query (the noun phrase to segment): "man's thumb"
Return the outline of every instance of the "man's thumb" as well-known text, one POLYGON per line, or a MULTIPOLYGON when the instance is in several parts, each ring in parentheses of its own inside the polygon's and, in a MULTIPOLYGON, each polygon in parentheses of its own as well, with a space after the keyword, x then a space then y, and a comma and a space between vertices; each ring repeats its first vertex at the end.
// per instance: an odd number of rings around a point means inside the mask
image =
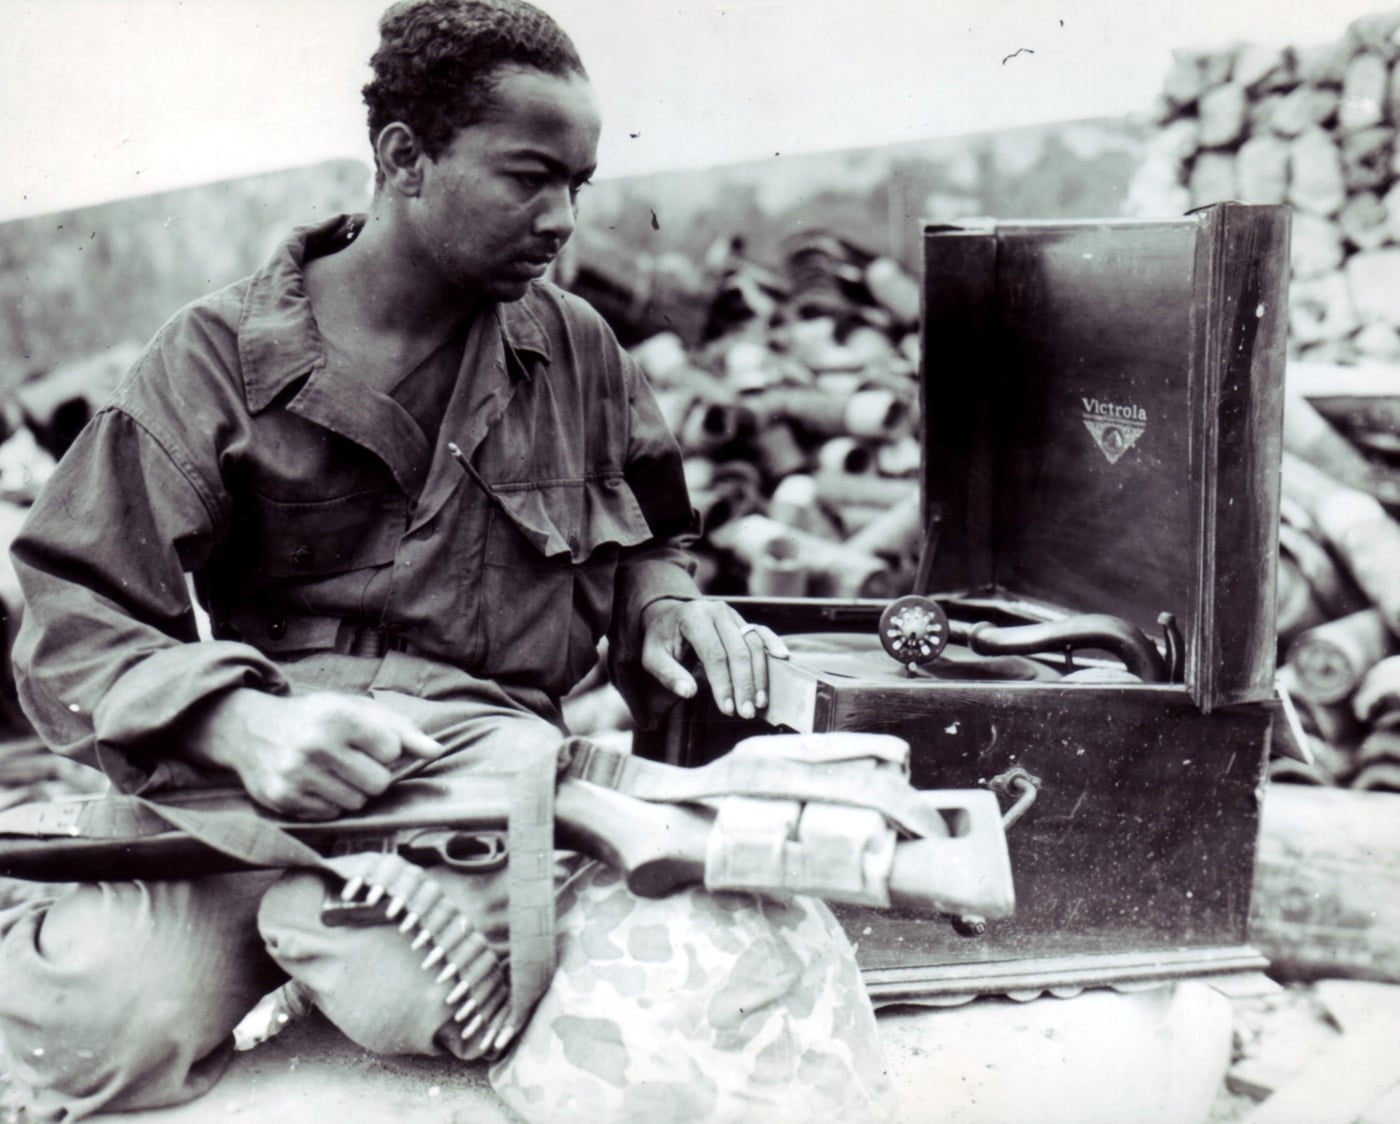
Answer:
POLYGON ((694 697, 698 688, 696 680, 685 668, 682 664, 659 647, 649 646, 643 657, 643 666, 658 680, 676 695, 688 699, 694 697))

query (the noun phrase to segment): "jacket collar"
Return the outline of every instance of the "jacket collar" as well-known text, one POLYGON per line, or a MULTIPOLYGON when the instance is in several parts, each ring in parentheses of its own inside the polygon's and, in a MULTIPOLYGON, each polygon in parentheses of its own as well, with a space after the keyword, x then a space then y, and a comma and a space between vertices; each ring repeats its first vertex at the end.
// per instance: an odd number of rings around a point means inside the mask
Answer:
MULTIPOLYGON (((296 228, 287 241, 280 245, 268 263, 249 280, 239 322, 238 344, 246 401, 253 414, 265 409, 293 383, 326 364, 325 351, 305 288, 303 269, 305 262, 343 248, 353 241, 365 224, 365 215, 340 215, 322 223, 296 228)), ((540 297, 533 284, 521 300, 495 306, 495 318, 507 349, 516 352, 527 351, 538 355, 547 365, 551 357, 549 339, 532 306, 540 297)), ((529 366, 520 362, 507 364, 515 377, 529 377, 529 366)))

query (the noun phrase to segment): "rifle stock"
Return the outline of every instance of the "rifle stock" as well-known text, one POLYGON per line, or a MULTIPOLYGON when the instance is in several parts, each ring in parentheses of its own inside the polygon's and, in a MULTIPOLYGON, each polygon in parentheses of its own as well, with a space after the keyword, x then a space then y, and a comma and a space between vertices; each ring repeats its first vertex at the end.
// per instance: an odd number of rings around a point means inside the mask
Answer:
MULTIPOLYGON (((0 813, 0 876, 54 882, 184 878, 247 869, 255 865, 214 849, 190 835, 170 828, 132 797, 110 796, 22 806, 0 813)), ((556 846, 597 857, 621 870, 634 893, 652 898, 703 880, 714 813, 707 805, 652 803, 572 777, 558 784, 555 806, 556 846)), ((446 829, 466 833, 505 830, 512 787, 507 776, 483 774, 450 780, 416 777, 402 781, 354 815, 328 821, 287 821, 260 810, 238 791, 222 790, 162 795, 162 804, 214 811, 237 809, 271 823, 324 856, 384 848, 422 831, 446 829)), ((979 914, 991 918, 1010 916, 1014 905, 1009 863, 995 797, 984 791, 921 793, 949 822, 949 837, 899 841, 888 885, 892 905, 927 913, 979 914)))

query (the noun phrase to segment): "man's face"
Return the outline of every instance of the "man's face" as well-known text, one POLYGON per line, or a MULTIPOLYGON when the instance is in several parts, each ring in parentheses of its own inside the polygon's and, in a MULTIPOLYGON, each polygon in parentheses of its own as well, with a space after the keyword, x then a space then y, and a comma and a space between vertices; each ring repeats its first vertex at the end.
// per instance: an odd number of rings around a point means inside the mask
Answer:
POLYGON ((504 68, 496 85, 494 110, 485 120, 461 130, 437 159, 428 161, 421 192, 409 208, 410 223, 421 251, 444 280, 468 292, 503 301, 520 300, 532 280, 542 275, 574 230, 577 193, 593 174, 601 122, 590 84, 580 76, 559 77, 530 68, 504 68))

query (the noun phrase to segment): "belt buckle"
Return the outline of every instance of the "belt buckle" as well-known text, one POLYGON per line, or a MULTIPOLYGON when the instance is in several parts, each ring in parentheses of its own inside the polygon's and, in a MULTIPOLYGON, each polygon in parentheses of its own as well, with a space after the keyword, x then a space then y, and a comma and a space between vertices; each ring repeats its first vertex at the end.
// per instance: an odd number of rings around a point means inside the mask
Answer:
POLYGON ((383 658, 389 651, 408 652, 411 646, 407 637, 389 626, 365 624, 357 625, 347 621, 342 629, 342 640, 336 647, 345 654, 366 658, 383 658))
POLYGON ((368 658, 382 658, 388 649, 388 638, 382 626, 358 625, 348 629, 344 647, 346 654, 357 657, 368 658))

